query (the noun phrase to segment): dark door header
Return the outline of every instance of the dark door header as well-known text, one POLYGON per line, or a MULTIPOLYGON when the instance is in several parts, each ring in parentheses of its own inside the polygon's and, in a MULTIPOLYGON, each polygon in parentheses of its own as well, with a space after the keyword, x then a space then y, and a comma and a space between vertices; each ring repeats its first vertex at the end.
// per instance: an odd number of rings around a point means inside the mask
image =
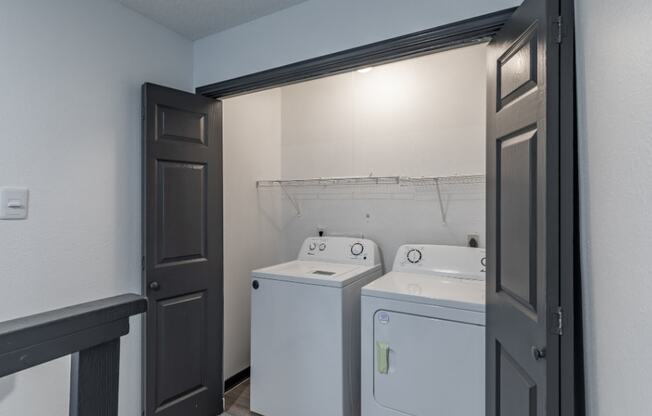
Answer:
POLYGON ((490 40, 513 13, 516 8, 512 8, 449 24, 343 51, 224 81, 196 88, 197 94, 212 98, 222 98, 319 78, 349 71, 368 66, 382 64, 414 57, 490 40))

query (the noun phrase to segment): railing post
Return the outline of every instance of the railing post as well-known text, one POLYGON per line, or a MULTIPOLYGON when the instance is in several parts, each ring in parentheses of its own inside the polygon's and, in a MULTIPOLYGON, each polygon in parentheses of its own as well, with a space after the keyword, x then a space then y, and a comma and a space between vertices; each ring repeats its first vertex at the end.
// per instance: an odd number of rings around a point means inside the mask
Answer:
POLYGON ((120 339, 116 338, 108 342, 72 354, 70 400, 70 416, 118 416, 119 371, 120 339))
POLYGON ((72 354, 70 400, 69 416, 118 416, 118 403, 120 360, 120 338, 129 333, 129 318, 147 311, 147 299, 141 295, 127 294, 58 309, 0 323, 0 378, 44 363, 58 358, 72 354))

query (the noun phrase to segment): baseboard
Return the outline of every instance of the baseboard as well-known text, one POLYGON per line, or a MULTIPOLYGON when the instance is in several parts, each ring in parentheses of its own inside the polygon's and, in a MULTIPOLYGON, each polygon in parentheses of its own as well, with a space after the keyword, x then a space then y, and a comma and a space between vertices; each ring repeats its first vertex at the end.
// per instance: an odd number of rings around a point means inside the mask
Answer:
POLYGON ((224 391, 227 392, 233 388, 240 384, 246 380, 250 377, 250 366, 241 371, 225 380, 224 385, 224 391))

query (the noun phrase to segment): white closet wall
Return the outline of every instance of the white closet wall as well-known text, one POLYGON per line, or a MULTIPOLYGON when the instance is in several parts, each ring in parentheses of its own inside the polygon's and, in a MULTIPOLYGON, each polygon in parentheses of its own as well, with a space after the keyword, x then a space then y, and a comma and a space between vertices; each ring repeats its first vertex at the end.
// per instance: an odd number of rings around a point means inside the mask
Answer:
POLYGON ((465 244, 466 233, 478 233, 484 242, 485 216, 484 185, 463 185, 444 195, 448 222, 443 224, 434 187, 415 190, 392 186, 353 187, 319 190, 313 188, 291 191, 301 209, 300 217, 279 187, 256 189, 256 180, 363 175, 437 176, 483 174, 485 167, 485 45, 478 45, 378 67, 367 73, 354 72, 225 100, 224 105, 224 223, 225 255, 225 378, 249 366, 250 274, 252 269, 296 258, 301 242, 322 227, 329 233, 363 234, 380 244, 388 270, 399 245, 407 243, 465 244))
MULTIPOLYGON (((284 179, 336 176, 380 175, 433 176, 485 174, 485 142, 486 74, 485 45, 477 45, 377 67, 366 73, 354 72, 282 88, 282 170, 284 179)), ((285 259, 294 258, 303 238, 315 233, 318 226, 326 228, 327 232, 363 234, 380 244, 388 269, 398 247, 406 243, 466 244, 466 234, 478 233, 484 242, 485 219, 484 186, 463 185, 444 197, 448 223, 443 225, 434 187, 410 192, 393 187, 348 189, 335 193, 299 195, 302 217, 296 216, 292 206, 285 207, 282 237, 285 259)))
POLYGON ((223 146, 224 204, 224 307, 225 311, 224 334, 224 376, 228 378, 249 366, 250 347, 250 291, 249 278, 251 270, 279 262, 281 258, 279 242, 281 235, 277 219, 279 198, 259 199, 255 185, 256 180, 262 177, 277 177, 281 175, 281 112, 280 89, 275 89, 225 100, 223 109, 224 125, 223 146))

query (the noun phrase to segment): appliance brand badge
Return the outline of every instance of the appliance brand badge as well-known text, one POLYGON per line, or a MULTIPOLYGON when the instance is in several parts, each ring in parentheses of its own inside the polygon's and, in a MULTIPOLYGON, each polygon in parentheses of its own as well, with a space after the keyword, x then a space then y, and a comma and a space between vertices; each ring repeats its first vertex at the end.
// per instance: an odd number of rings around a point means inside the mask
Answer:
POLYGON ((380 311, 378 314, 378 320, 380 324, 388 324, 390 319, 389 314, 388 312, 384 311, 380 311))

